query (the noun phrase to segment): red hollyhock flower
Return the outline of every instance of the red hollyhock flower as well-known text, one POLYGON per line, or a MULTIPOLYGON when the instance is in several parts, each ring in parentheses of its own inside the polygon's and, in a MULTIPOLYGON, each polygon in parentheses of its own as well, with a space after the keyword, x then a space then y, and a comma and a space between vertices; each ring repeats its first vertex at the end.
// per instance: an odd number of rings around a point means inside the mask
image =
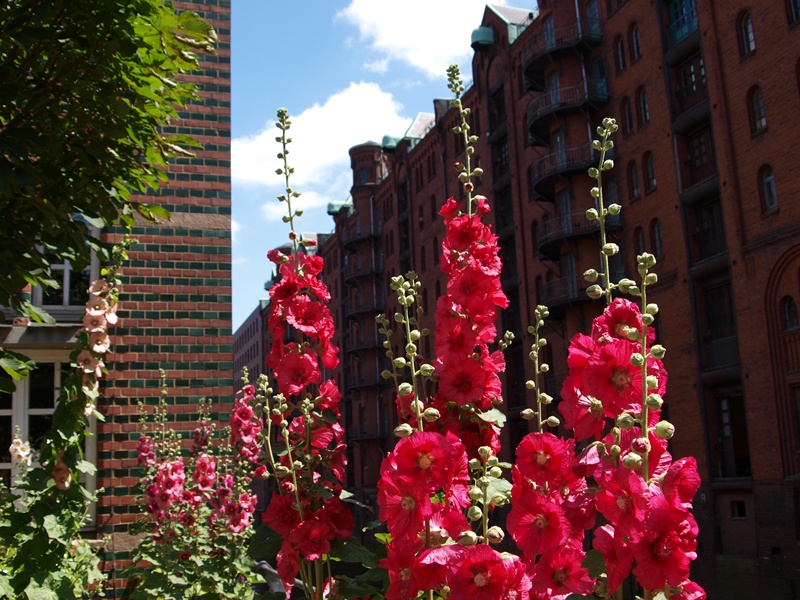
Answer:
POLYGON ((290 343, 287 348, 288 351, 274 368, 274 374, 278 383, 279 391, 287 397, 300 393, 307 385, 320 382, 321 376, 315 356, 311 353, 298 351, 296 344, 290 343))
POLYGON ((527 600, 529 597, 529 592, 531 588, 531 582, 526 572, 526 567, 519 557, 514 554, 508 553, 504 553, 502 556, 507 573, 506 582, 506 587, 502 596, 503 600, 527 600))
POLYGON ((310 517, 306 514, 306 519, 288 535, 288 539, 297 550, 307 559, 312 561, 320 558, 325 554, 330 554, 330 540, 332 533, 328 524, 317 515, 310 517))
POLYGON ((678 587, 681 590, 671 596, 671 600, 706 600, 706 593, 701 586, 693 582, 688 581, 678 587))
MULTIPOLYGON (((613 339, 627 339, 627 332, 631 329, 636 330, 640 338, 643 326, 641 312, 637 304, 629 300, 617 297, 604 311, 602 315, 594 319, 592 327, 592 338, 599 343, 605 343, 613 339)), ((655 339, 655 330, 652 326, 647 331, 647 347, 651 345, 655 339)))
POLYGON ((463 358, 455 364, 445 364, 436 360, 436 369, 439 376, 439 389, 448 400, 462 406, 468 404, 481 405, 490 374, 483 365, 471 358, 463 358))
POLYGON ((451 220, 457 217, 461 209, 461 204, 452 197, 449 197, 441 209, 438 214, 443 217, 446 226, 451 220))
POLYGON ((451 296, 453 301, 462 307, 468 316, 476 320, 489 319, 494 320, 497 306, 504 308, 508 306, 508 300, 501 288, 499 278, 488 275, 476 267, 467 267, 448 277, 447 294, 451 296))
POLYGON ((300 522, 300 516, 294 504, 294 495, 281 495, 273 493, 263 517, 268 526, 275 532, 284 537, 288 536, 291 532, 300 522))
POLYGON ((396 461, 397 473, 410 479, 418 484, 429 494, 443 488, 450 483, 457 454, 453 446, 443 435, 432 432, 421 432, 417 431, 407 438, 400 440, 396 445, 393 453, 396 461))
POLYGON ((335 496, 325 501, 322 513, 325 521, 336 539, 345 539, 352 535, 355 525, 354 519, 350 510, 344 502, 338 497, 335 496))
POLYGON ((603 403, 606 416, 613 418, 621 412, 641 412, 642 392, 642 368, 631 365, 630 356, 640 349, 637 344, 624 340, 615 340, 600 347, 594 355, 590 357, 584 372, 580 390, 586 394, 591 393, 603 403))
POLYGON ((566 547, 560 547, 544 554, 536 564, 532 581, 532 592, 546 595, 552 600, 564 600, 572 594, 587 595, 592 593, 594 586, 587 570, 580 565, 585 557, 584 552, 576 548, 566 547))
POLYGON ((329 309, 320 302, 312 300, 308 295, 298 295, 289 302, 286 309, 286 321, 295 328, 310 336, 317 337, 323 336, 330 337, 335 329, 329 309))
POLYGON ((437 310, 435 348, 436 355, 443 361, 447 362, 451 360, 458 361, 473 352, 478 342, 478 335, 474 328, 473 323, 463 316, 449 316, 440 318, 437 310))
POLYGON ((633 551, 636 563, 633 572, 640 584, 647 589, 659 589, 667 583, 673 586, 677 586, 689 579, 689 563, 696 558, 696 538, 697 528, 691 513, 669 503, 657 486, 653 486, 647 515, 631 533, 632 539, 631 547, 633 551))
POLYGON ((562 509, 558 504, 536 492, 529 485, 526 490, 521 486, 515 484, 512 488, 512 505, 507 520, 507 528, 512 537, 525 554, 531 556, 544 553, 557 547, 566 541, 570 533, 570 528, 562 509))
POLYGON ((445 238, 444 242, 452 249, 458 251, 465 251, 482 237, 483 231, 485 227, 477 215, 470 216, 466 215, 462 215, 454 218, 447 223, 445 238))
POLYGON ((633 563, 633 552, 623 540, 612 525, 606 525, 596 530, 593 541, 593 547, 603 555, 605 561, 607 578, 609 589, 612 593, 616 591, 625 579, 629 576, 633 563))
POLYGON ((665 496, 672 504, 686 508, 691 508, 691 503, 694 496, 699 488, 701 482, 700 477, 697 471, 697 464, 694 457, 688 457, 677 460, 670 466, 661 483, 661 487, 665 496))
POLYGON ((605 425, 605 416, 602 403, 592 396, 586 395, 579 388, 580 382, 578 378, 571 376, 566 378, 561 390, 561 400, 558 407, 564 418, 564 427, 573 431, 576 439, 580 441, 593 437, 599 441, 602 436, 602 432, 605 425))
POLYGON ((383 473, 378 483, 379 490, 377 500, 379 508, 379 517, 382 522, 386 522, 393 539, 400 539, 417 540, 418 533, 424 530, 425 519, 429 519, 433 512, 433 508, 428 494, 422 488, 409 478, 400 476, 390 471, 383 473))
POLYGON ((500 554, 485 544, 467 547, 460 562, 450 571, 447 582, 450 587, 452 597, 476 600, 495 600, 501 597, 506 587, 508 576, 508 572, 500 554))
POLYGON ((283 538, 281 549, 277 556, 277 571, 286 592, 286 598, 291 597, 291 591, 299 571, 300 563, 300 555, 287 538, 283 538))
POLYGON ((596 495, 596 509, 623 534, 627 534, 633 526, 639 523, 645 518, 650 495, 649 488, 640 475, 624 467, 620 466, 602 478, 598 479, 599 489, 596 495))
POLYGON ((422 585, 432 580, 438 582, 440 586, 444 579, 444 569, 438 565, 430 566, 421 564, 417 555, 422 546, 421 542, 413 542, 405 540, 393 540, 387 547, 387 557, 379 562, 379 566, 388 570, 390 584, 386 594, 386 600, 408 600, 416 597, 420 590, 430 589, 422 585))
POLYGON ((562 479, 568 472, 574 451, 574 440, 563 440, 550 433, 530 433, 523 438, 516 450, 516 464, 521 474, 540 486, 544 486, 546 483, 558 487, 562 479))

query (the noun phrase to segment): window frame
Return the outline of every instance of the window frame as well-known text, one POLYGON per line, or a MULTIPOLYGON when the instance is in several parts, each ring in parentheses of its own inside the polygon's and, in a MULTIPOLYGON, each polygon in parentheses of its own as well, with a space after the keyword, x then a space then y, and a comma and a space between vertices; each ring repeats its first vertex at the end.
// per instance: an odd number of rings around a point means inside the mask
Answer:
POLYGON ((747 98, 748 112, 750 124, 751 135, 757 135, 765 131, 768 125, 767 122, 765 105, 763 96, 763 92, 759 85, 754 85, 748 92, 747 98))
POLYGON ((629 42, 630 62, 632 64, 642 58, 641 42, 638 23, 634 23, 630 29, 629 42))
POLYGON ((745 58, 755 53, 756 49, 756 45, 752 15, 749 10, 743 10, 740 14, 737 20, 738 38, 739 43, 740 57, 745 58))
POLYGON ((778 211, 778 204, 777 191, 773 168, 768 164, 763 166, 759 169, 758 180, 763 214, 771 214, 778 211))

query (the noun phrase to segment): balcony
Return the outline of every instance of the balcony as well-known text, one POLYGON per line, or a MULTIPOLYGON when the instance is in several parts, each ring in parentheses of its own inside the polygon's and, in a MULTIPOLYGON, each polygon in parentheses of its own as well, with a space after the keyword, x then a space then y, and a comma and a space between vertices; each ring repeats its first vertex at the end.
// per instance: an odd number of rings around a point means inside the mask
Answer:
POLYGON ((545 28, 531 39, 522 49, 523 67, 528 88, 540 91, 544 89, 545 82, 544 73, 547 66, 555 59, 574 51, 590 50, 596 47, 602 42, 603 38, 601 24, 598 20, 579 19, 575 23, 562 27, 549 30, 545 28))
POLYGON ((580 83, 569 86, 560 86, 556 89, 550 90, 532 99, 527 108, 527 120, 528 128, 533 144, 544 145, 549 138, 550 127, 559 114, 565 114, 588 108, 598 109, 609 100, 607 80, 586 79, 580 83))
POLYGON ((692 8, 679 17, 673 20, 667 27, 667 33, 668 49, 665 55, 666 62, 671 66, 678 64, 695 52, 699 51, 700 41, 697 13, 696 9, 692 8))
POLYGON ((367 424, 356 424, 347 428, 347 443, 354 442, 374 440, 378 440, 386 438, 388 434, 388 426, 384 423, 371 423, 367 424))
POLYGON ((358 375, 354 375, 350 373, 345 373, 345 386, 347 391, 368 387, 380 387, 386 385, 386 381, 381 378, 379 374, 375 375, 376 374, 364 375, 362 374, 358 375))
POLYGON ((385 301, 381 298, 362 301, 356 301, 349 298, 344 298, 342 304, 345 317, 350 318, 354 318, 361 314, 372 313, 379 313, 385 310, 385 301))
POLYGON ((554 315, 559 309, 563 309, 569 304, 586 302, 590 300, 586 293, 586 289, 589 284, 581 277, 564 277, 545 282, 540 291, 538 300, 538 304, 545 304, 554 315))
POLYGON ((346 247, 351 247, 359 242, 379 238, 382 234, 382 224, 380 223, 363 226, 358 221, 354 227, 350 227, 343 232, 341 236, 342 244, 346 247))
POLYGON ((702 360, 703 373, 702 371, 701 378, 704 385, 714 387, 740 378, 740 361, 738 347, 738 337, 734 336, 706 340, 703 345, 702 360))
MULTIPOLYGON (((536 245, 539 253, 552 260, 558 259, 560 246, 563 241, 580 237, 592 235, 600 231, 598 221, 589 221, 586 217, 586 211, 576 211, 567 215, 548 217, 537 227, 536 236, 536 245)), ((618 231, 621 227, 621 216, 606 216, 606 231, 618 231)))
MULTIPOLYGON (((357 354, 364 351, 383 348, 382 344, 382 340, 378 339, 377 336, 369 337, 371 336, 366 336, 362 339, 354 339, 346 341, 345 346, 346 351, 350 353, 357 354)), ((373 311, 364 311, 368 313, 373 311)), ((360 314, 357 311, 355 314, 360 314)))
POLYGON ((710 157, 706 163, 701 165, 685 164, 682 170, 683 191, 680 194, 681 201, 690 206, 719 194, 719 178, 717 172, 716 165, 710 157))
POLYGON ((577 174, 584 174, 596 161, 593 151, 587 144, 576 147, 551 153, 540 158, 531 165, 530 172, 530 181, 533 199, 553 201, 554 197, 554 185, 559 178, 577 174))
POLYGON ((679 134, 685 134, 692 130, 697 128, 700 124, 710 119, 710 108, 709 103, 708 90, 705 85, 699 85, 691 89, 677 89, 674 96, 674 111, 675 117, 672 124, 673 130, 679 134))
POLYGON ((377 276, 382 273, 384 268, 384 262, 382 257, 372 260, 366 260, 362 261, 354 260, 350 261, 343 266, 342 272, 345 282, 353 284, 357 278, 377 276))

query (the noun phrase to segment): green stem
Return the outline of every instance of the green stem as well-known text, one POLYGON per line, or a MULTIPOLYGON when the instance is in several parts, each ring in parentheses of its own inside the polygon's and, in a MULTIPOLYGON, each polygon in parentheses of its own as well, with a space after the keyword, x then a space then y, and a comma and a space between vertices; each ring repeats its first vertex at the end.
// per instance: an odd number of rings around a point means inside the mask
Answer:
MULTIPOLYGON (((643 438, 648 442, 645 447, 645 451, 643 457, 642 474, 645 482, 648 482, 649 476, 649 467, 648 463, 649 455, 649 408, 647 404, 648 387, 647 382, 647 361, 648 357, 646 344, 647 336, 647 326, 643 319, 640 344, 641 348, 641 353, 644 359, 641 367, 642 377, 642 423, 641 423, 643 438)), ((642 277, 641 298, 641 312, 644 317, 646 310, 647 305, 646 298, 646 274, 642 277)))

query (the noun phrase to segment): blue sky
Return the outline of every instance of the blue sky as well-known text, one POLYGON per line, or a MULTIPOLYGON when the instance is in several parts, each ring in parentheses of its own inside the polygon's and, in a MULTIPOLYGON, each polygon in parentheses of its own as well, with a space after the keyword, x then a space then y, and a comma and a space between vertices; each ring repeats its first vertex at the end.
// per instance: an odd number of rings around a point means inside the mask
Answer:
POLYGON ((458 62, 466 80, 471 76, 470 33, 480 24, 486 2, 473 0, 232 0, 232 95, 233 257, 233 327, 235 331, 266 294, 263 285, 271 269, 265 254, 288 240, 288 226, 281 222, 284 206, 275 199, 282 192, 283 180, 274 173, 278 166, 275 121, 277 108, 286 107, 292 116, 290 165, 297 169, 290 185, 302 193, 299 203, 304 212, 296 229, 306 232, 331 232, 334 223, 326 213, 327 202, 347 200, 351 179, 348 148, 370 140, 380 142, 384 135, 402 135, 419 112, 433 112, 433 98, 449 98, 446 82, 446 66, 458 62))

